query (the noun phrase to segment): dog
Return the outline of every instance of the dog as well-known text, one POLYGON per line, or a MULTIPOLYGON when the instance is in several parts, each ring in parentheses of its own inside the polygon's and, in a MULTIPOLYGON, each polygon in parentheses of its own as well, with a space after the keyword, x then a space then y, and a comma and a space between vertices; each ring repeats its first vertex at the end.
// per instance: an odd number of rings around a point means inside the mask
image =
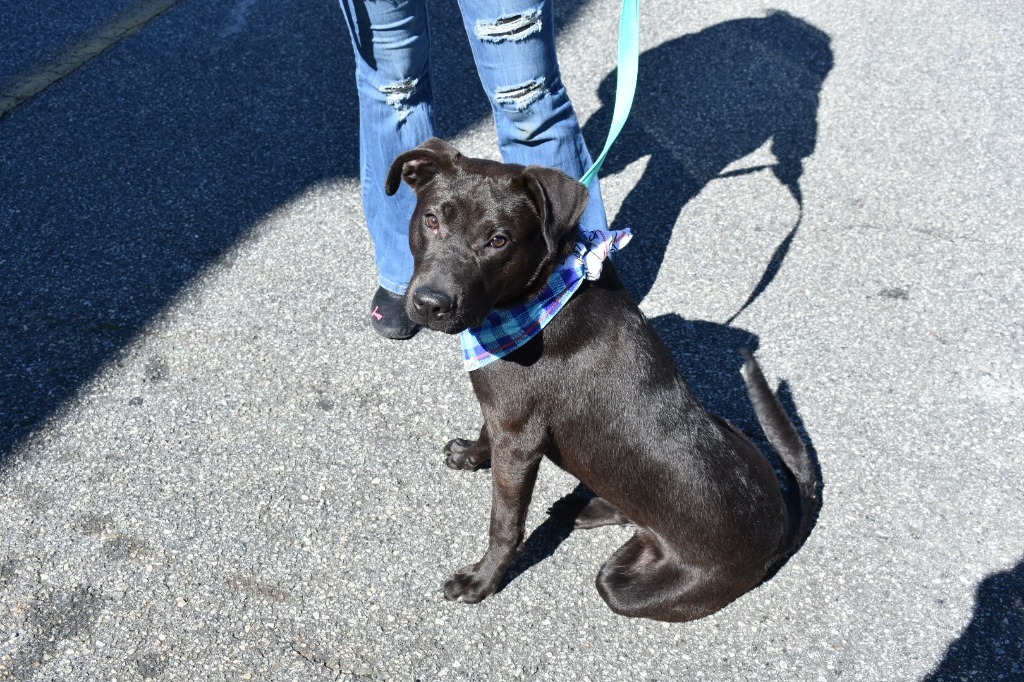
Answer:
MULTIPOLYGON (((697 619, 717 611, 762 582, 805 541, 816 509, 820 485, 803 441, 769 387, 755 359, 747 352, 742 372, 758 419, 796 485, 798 504, 788 504, 771 464, 743 433, 701 406, 679 373, 670 354, 608 263, 596 281, 586 281, 541 333, 503 358, 469 373, 485 422, 476 441, 453 439, 444 448, 448 467, 475 470, 490 461, 493 491, 488 548, 481 560, 456 572, 442 587, 447 600, 475 603, 494 593, 523 546, 525 521, 540 463, 545 455, 596 493, 570 520, 577 529, 631 523, 636 532, 601 568, 595 584, 609 608, 620 615, 676 622, 697 619)), ((518 305, 535 297, 575 244, 589 191, 580 183, 555 169, 464 157, 449 143, 433 138, 393 160, 384 188, 392 196, 405 181, 418 198, 409 231, 414 270, 404 303, 412 321, 451 335, 478 326, 491 311, 518 305)))

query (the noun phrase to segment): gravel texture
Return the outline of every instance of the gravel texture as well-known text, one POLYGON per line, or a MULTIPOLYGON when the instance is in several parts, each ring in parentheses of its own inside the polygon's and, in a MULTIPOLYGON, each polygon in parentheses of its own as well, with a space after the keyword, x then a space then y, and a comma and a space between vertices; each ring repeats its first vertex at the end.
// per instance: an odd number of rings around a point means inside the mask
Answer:
MULTIPOLYGON (((740 2, 644 1, 642 76, 635 113, 605 169, 603 187, 610 218, 637 235, 616 263, 702 401, 757 436, 734 349, 752 346, 813 445, 824 479, 824 508, 807 544, 773 579, 710 618, 674 625, 618 618, 592 586, 599 566, 629 535, 618 527, 569 534, 546 520, 545 509, 576 484, 552 465, 543 465, 528 523, 529 547, 502 591, 476 607, 443 601, 440 582, 485 550, 491 476, 446 470, 439 448, 452 436, 472 437, 481 419, 451 337, 427 332, 397 344, 376 338, 364 317, 376 281, 359 198, 353 65, 341 13, 332 2, 182 2, 173 10, 0 122, 0 680, 1024 680, 1024 366, 1024 116, 1024 16, 1012 2, 740 2)), ((617 3, 571 0, 558 7, 563 73, 593 149, 601 147, 610 115, 617 3)), ((434 3, 435 73, 441 131, 470 155, 496 156, 494 135, 456 10, 434 3)), ((40 18, 0 29, 16 46, 9 64, 28 65, 125 5, 87 1, 60 29, 40 18)))

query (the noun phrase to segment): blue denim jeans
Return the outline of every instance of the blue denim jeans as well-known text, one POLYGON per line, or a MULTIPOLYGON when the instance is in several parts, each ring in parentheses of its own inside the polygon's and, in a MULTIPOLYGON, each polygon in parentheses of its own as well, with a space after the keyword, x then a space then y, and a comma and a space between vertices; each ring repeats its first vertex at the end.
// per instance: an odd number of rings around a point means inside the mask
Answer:
MULTIPOLYGON (((389 198, 384 191, 385 178, 393 158, 435 135, 433 92, 431 82, 426 0, 340 0, 352 40, 355 56, 360 123, 360 168, 364 213, 374 245, 380 285, 393 293, 403 294, 412 274, 413 264, 408 241, 408 229, 416 198, 404 183, 395 196, 389 198)), ((556 56, 552 0, 458 0, 480 79, 492 106, 501 154, 505 162, 551 166, 579 179, 592 161, 561 78, 556 56)), ((590 185, 590 201, 580 224, 586 229, 605 229, 607 223, 598 183, 590 185)))

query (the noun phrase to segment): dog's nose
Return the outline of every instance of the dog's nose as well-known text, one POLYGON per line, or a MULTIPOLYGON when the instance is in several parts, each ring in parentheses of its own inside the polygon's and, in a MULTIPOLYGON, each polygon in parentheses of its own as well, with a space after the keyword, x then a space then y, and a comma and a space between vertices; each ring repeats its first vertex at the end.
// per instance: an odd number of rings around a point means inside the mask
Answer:
POLYGON ((412 299, 415 310, 427 320, 435 320, 443 318, 452 312, 455 304, 450 297, 442 292, 424 287, 419 287, 414 291, 412 299))

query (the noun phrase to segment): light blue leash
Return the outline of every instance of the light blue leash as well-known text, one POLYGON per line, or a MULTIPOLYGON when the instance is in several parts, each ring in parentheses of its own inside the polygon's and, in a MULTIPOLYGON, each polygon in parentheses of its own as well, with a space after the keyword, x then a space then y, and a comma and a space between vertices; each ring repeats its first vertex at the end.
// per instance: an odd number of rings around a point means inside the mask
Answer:
POLYGON ((634 97, 637 83, 640 45, 639 0, 622 0, 619 30, 618 59, 615 100, 612 121, 604 148, 593 164, 579 180, 588 187, 598 173, 612 145, 621 131, 628 117, 634 97))

